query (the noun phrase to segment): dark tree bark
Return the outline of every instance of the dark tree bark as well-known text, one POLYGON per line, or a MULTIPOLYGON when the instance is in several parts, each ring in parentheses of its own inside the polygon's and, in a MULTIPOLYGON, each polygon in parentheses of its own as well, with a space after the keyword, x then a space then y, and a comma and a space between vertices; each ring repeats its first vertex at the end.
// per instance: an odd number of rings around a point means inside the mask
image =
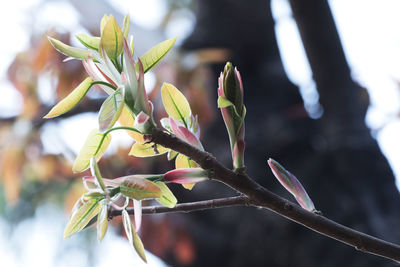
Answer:
MULTIPOLYGON (((318 121, 307 117, 298 89, 288 79, 283 68, 275 36, 269 1, 261 0, 246 1, 230 0, 197 0, 196 14, 197 20, 193 34, 184 42, 183 49, 192 50, 211 47, 228 48, 232 51, 231 61, 238 67, 242 75, 245 89, 245 103, 247 108, 246 131, 246 153, 245 160, 250 176, 258 178, 258 182, 283 196, 290 197, 277 183, 268 169, 266 159, 271 156, 283 164, 301 180, 316 205, 327 217, 364 232, 399 243, 400 239, 398 224, 400 220, 399 195, 395 187, 393 173, 364 123, 364 117, 367 106, 362 89, 353 82, 327 2, 318 0, 308 1, 291 1, 294 16, 297 21, 320 95, 320 101, 325 113, 318 121)), ((195 241, 195 259, 189 266, 392 266, 392 262, 362 253, 312 232, 272 213, 245 207, 240 207, 186 214, 181 217, 195 241)), ((230 165, 228 139, 221 118, 204 135, 205 148, 230 165)), ((219 184, 206 183, 197 185, 195 190, 185 196, 187 201, 232 195, 232 191, 219 184)), ((214 77, 213 93, 216 99, 217 77, 224 65, 213 65, 214 77)), ((174 266, 182 266, 172 255, 167 261, 174 266)))

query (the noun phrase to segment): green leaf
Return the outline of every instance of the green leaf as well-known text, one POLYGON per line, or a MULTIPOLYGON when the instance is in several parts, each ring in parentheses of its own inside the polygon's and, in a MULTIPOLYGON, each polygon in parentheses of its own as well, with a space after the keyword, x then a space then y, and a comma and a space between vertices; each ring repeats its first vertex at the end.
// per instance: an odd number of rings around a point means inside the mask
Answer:
POLYGON ((112 128, 119 118, 121 114, 122 110, 124 106, 124 101, 121 89, 118 89, 104 101, 100 109, 98 119, 99 126, 99 130, 100 132, 104 132, 111 128, 112 128))
POLYGON ((130 24, 130 17, 128 13, 124 18, 123 25, 123 36, 127 39, 128 39, 130 24))
POLYGON ((101 35, 101 45, 103 45, 104 49, 109 57, 115 62, 117 61, 118 56, 122 53, 123 45, 123 34, 120 27, 119 26, 112 15, 110 15, 108 20, 104 26, 104 28, 101 35))
POLYGON ((76 48, 63 43, 60 41, 55 39, 48 36, 49 41, 56 50, 65 55, 71 57, 78 59, 87 59, 89 54, 89 52, 88 50, 76 48))
MULTIPOLYGON (((176 169, 189 168, 196 168, 200 166, 195 162, 192 160, 191 160, 186 156, 182 154, 178 154, 178 155, 175 160, 175 167, 176 169)), ((192 189, 194 186, 194 184, 182 184, 182 185, 185 189, 192 190, 192 189)))
POLYGON ((174 159, 178 154, 179 153, 173 150, 169 150, 167 156, 168 161, 170 161, 174 159))
MULTIPOLYGON (((176 37, 162 42, 158 44, 145 53, 144 55, 140 57, 140 59, 143 65, 144 71, 145 73, 159 63, 160 60, 167 54, 174 44, 177 38, 176 37)), ((137 72, 139 71, 139 67, 137 63, 135 67, 137 72)))
MULTIPOLYGON (((121 126, 130 127, 134 127, 134 124, 135 120, 131 112, 125 104, 124 106, 121 113, 119 118, 118 121, 121 126)), ((127 130, 126 132, 137 142, 140 143, 144 143, 145 141, 143 135, 139 133, 132 131, 127 130)))
POLYGON ((67 112, 73 108, 81 101, 88 91, 92 85, 93 80, 89 77, 88 77, 66 97, 53 107, 48 114, 43 117, 46 118, 52 118, 63 114, 67 112))
POLYGON ((73 164, 73 172, 81 172, 85 170, 89 167, 91 157, 96 157, 96 161, 98 161, 104 153, 110 143, 111 139, 111 135, 106 135, 101 133, 96 129, 90 133, 85 142, 73 164))
POLYGON ((107 201, 102 201, 101 206, 100 212, 98 213, 97 222, 97 237, 100 242, 104 237, 107 231, 108 225, 108 208, 107 201))
POLYGON ((142 242, 135 230, 130 219, 130 217, 126 210, 123 210, 122 213, 123 223, 126 234, 128 238, 128 239, 133 246, 138 255, 140 256, 143 261, 147 263, 144 247, 142 242))
POLYGON ((127 197, 136 199, 137 200, 156 198, 161 197, 162 193, 160 188, 154 183, 146 179, 133 175, 124 177, 123 181, 120 185, 120 193, 127 197))
POLYGON ((160 203, 160 204, 169 208, 173 208, 177 204, 177 200, 176 198, 168 187, 164 182, 158 181, 154 183, 160 188, 162 192, 162 196, 161 197, 156 199, 156 201, 160 203))
POLYGON ((138 157, 149 157, 156 156, 164 154, 168 152, 168 149, 160 145, 156 145, 156 151, 154 148, 155 144, 153 143, 147 143, 143 144, 136 142, 132 147, 128 155, 138 157))
POLYGON ((218 107, 219 108, 225 108, 230 106, 234 106, 234 104, 226 98, 219 96, 217 101, 218 107))
POLYGON ((98 51, 100 46, 100 38, 98 37, 94 37, 83 33, 81 34, 77 34, 75 35, 78 40, 85 46, 90 49, 92 49, 98 51))
POLYGON ((78 208, 74 214, 73 214, 64 231, 64 238, 71 236, 71 235, 80 231, 89 223, 91 219, 99 213, 101 207, 100 203, 100 199, 93 199, 86 202, 80 207, 78 208))
POLYGON ((190 105, 185 97, 176 87, 171 84, 167 83, 163 83, 161 90, 162 101, 166 111, 169 116, 177 120, 186 125, 186 118, 190 116, 191 112, 190 105))

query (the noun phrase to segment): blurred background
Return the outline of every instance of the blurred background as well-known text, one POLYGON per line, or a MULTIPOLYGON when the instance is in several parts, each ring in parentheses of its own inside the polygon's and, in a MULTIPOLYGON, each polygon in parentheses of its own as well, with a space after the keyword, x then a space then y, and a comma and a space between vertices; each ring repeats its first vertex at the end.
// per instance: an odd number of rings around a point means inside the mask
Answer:
MULTIPOLYGON (((216 106, 216 80, 226 61, 232 61, 241 72, 245 89, 245 102, 248 112, 246 123, 246 163, 250 175, 275 192, 290 199, 290 195, 281 188, 267 169, 266 159, 273 156, 302 181, 318 209, 330 218, 378 237, 400 243, 400 203, 398 188, 400 176, 400 33, 399 1, 346 0, 312 1, 300 4, 300 0, 256 0, 252 1, 214 0, 85 0, 19 0, 7 4, 0 19, 3 35, 0 45, 0 224, 0 266, 107 266, 114 264, 130 266, 393 266, 391 262, 368 256, 302 228, 270 212, 245 208, 231 208, 187 214, 145 216, 141 235, 150 260, 148 265, 141 262, 122 234, 119 218, 114 219, 111 228, 102 243, 97 243, 95 231, 88 229, 66 240, 61 239, 72 205, 84 191, 80 178, 85 174, 72 174, 71 165, 90 130, 97 127, 96 114, 105 96, 99 91, 92 90, 81 104, 67 114, 52 120, 41 119, 54 104, 64 97, 86 77, 80 61, 62 62, 66 58, 51 47, 47 35, 79 47, 74 35, 78 33, 88 33, 99 36, 99 22, 104 14, 112 14, 120 25, 126 12, 131 16, 131 29, 135 42, 135 54, 139 56, 159 42, 174 37, 179 37, 175 47, 163 61, 145 76, 146 89, 156 107, 156 115, 163 116, 159 91, 163 81, 173 83, 187 96, 194 112, 199 115, 204 147, 230 167, 229 141, 216 106)), ((133 141, 125 133, 115 133, 110 147, 99 164, 105 177, 115 177, 136 173, 162 173, 174 167, 166 158, 142 159, 126 156, 133 141)), ((197 184, 192 192, 173 186, 179 202, 200 200, 235 195, 233 191, 218 183, 197 184)))

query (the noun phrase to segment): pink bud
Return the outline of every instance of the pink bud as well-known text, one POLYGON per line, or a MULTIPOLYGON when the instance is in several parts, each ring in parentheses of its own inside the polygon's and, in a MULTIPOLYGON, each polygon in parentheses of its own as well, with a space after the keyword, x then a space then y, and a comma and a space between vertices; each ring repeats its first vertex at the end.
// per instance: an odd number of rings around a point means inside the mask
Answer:
POLYGON ((185 168, 181 169, 178 169, 172 170, 164 174, 164 180, 169 182, 183 184, 192 184, 210 179, 209 176, 210 175, 209 171, 201 169, 202 168, 185 168))
POLYGON ((274 175, 278 180, 295 198, 301 207, 311 212, 315 211, 315 206, 302 185, 295 176, 288 171, 281 165, 273 159, 268 159, 268 163, 274 175))
POLYGON ((242 80, 239 71, 229 62, 227 62, 224 69, 223 73, 220 74, 218 81, 218 105, 221 110, 222 116, 229 135, 234 170, 241 170, 244 166, 244 151, 245 147, 244 136, 244 119, 246 112, 246 110, 243 104, 243 89, 242 80))

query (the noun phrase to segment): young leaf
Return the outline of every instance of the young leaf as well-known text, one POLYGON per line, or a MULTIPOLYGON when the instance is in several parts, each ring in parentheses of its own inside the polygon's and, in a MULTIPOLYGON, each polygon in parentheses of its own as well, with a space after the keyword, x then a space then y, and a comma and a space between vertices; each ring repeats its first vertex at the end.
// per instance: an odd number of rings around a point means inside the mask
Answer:
POLYGON ((138 80, 136 75, 135 66, 135 65, 132 54, 130 53, 128 45, 126 39, 124 39, 123 46, 123 52, 124 50, 123 57, 124 62, 123 67, 123 71, 126 76, 126 81, 124 95, 125 99, 125 103, 128 107, 129 105, 130 110, 136 114, 137 110, 135 110, 135 104, 138 87, 138 80))
POLYGON ((100 203, 100 199, 91 199, 78 208, 74 213, 67 225, 64 232, 64 238, 66 238, 77 232, 81 231, 90 221, 91 219, 99 213, 101 207, 100 203))
POLYGON ((85 142, 73 164, 73 172, 81 172, 85 170, 89 167, 91 157, 95 157, 97 161, 101 158, 108 146, 111 140, 111 135, 105 135, 96 129, 90 133, 85 142))
MULTIPOLYGON (((135 120, 132 114, 129 109, 125 106, 124 106, 118 120, 121 125, 121 126, 130 127, 134 127, 135 120)), ((131 131, 127 130, 126 132, 137 142, 142 144, 143 143, 145 142, 143 135, 134 131, 131 131)))
POLYGON ((165 183, 161 181, 158 181, 154 183, 160 188, 162 192, 162 196, 161 197, 156 199, 156 201, 160 203, 162 205, 169 208, 173 208, 177 204, 177 200, 176 198, 168 187, 165 183))
POLYGON ((147 261, 145 253, 144 246, 138 234, 137 234, 134 230, 132 243, 136 251, 142 260, 147 263, 147 261))
POLYGON ((124 196, 138 200, 146 199, 150 198, 157 198, 161 197, 162 193, 160 188, 154 183, 146 179, 133 175, 125 177, 120 185, 120 191, 124 196))
POLYGON ((161 90, 162 101, 166 111, 170 117, 179 121, 186 125, 186 118, 191 115, 191 111, 190 106, 184 95, 174 86, 168 83, 163 83, 161 90))
POLYGON ((85 46, 90 49, 92 49, 98 51, 100 46, 100 38, 98 37, 94 37, 83 33, 81 34, 77 34, 75 35, 78 40, 85 46))
POLYGON ((92 85, 93 80, 89 77, 88 77, 83 81, 81 82, 79 86, 74 89, 70 94, 54 106, 47 115, 44 116, 44 118, 52 118, 63 114, 67 112, 76 106, 82 99, 86 94, 92 85))
POLYGON ((175 167, 176 169, 189 168, 195 168, 199 167, 197 163, 192 160, 191 160, 186 156, 182 154, 178 154, 175 161, 175 167))
POLYGON ((123 25, 123 36, 127 39, 129 34, 130 22, 130 17, 128 13, 124 18, 123 25))
MULTIPOLYGON (((155 46, 148 51, 142 56, 141 55, 140 59, 142 62, 144 70, 145 73, 156 65, 157 65, 160 60, 167 54, 174 44, 177 38, 173 38, 168 40, 167 40, 160 43, 155 46)), ((138 71, 139 67, 136 63, 136 70, 138 71)))
POLYGON ((204 149, 200 141, 197 136, 190 131, 185 127, 171 117, 170 118, 170 126, 171 128, 173 133, 179 138, 190 144, 195 147, 196 147, 201 150, 205 150, 204 149))
POLYGON ((124 228, 129 241, 133 246, 136 251, 143 261, 147 263, 145 252, 143 244, 135 230, 130 219, 130 217, 126 210, 122 210, 122 216, 124 228))
POLYGON ((105 26, 109 19, 109 16, 105 14, 102 18, 100 24, 100 32, 102 35, 105 26))
POLYGON ((88 50, 76 48, 65 44, 58 40, 50 37, 48 37, 48 39, 54 48, 61 53, 67 56, 72 57, 78 59, 87 59, 89 55, 89 51, 88 50))
POLYGON ((101 45, 103 45, 105 50, 107 54, 112 60, 116 61, 118 57, 121 53, 122 52, 123 40, 123 34, 119 26, 112 15, 110 15, 107 22, 105 24, 103 30, 101 34, 101 45))
POLYGON ((278 180, 295 198, 301 207, 311 212, 315 212, 315 207, 312 201, 304 188, 297 178, 293 174, 288 171, 281 165, 273 159, 268 159, 268 163, 274 175, 278 180))
POLYGON ((129 153, 130 156, 141 157, 149 157, 156 156, 164 154, 168 152, 168 149, 160 145, 156 145, 153 143, 149 143, 143 144, 139 143, 135 143, 132 147, 129 153), (156 146, 156 150, 155 148, 154 146, 156 146))
POLYGON ((104 101, 100 109, 98 118, 99 126, 99 130, 100 132, 104 132, 113 127, 120 115, 124 106, 123 97, 121 90, 122 89, 118 89, 104 101))
POLYGON ((230 106, 234 106, 234 104, 226 98, 221 96, 219 96, 217 101, 218 107, 219 108, 225 108, 230 106))
POLYGON ((100 242, 104 237, 107 231, 108 225, 108 206, 106 201, 102 201, 101 206, 101 208, 97 218, 97 237, 100 242))
MULTIPOLYGON (((176 169, 189 168, 195 168, 199 167, 197 163, 189 159, 189 158, 182 154, 178 154, 175 161, 175 167, 176 169)), ((194 184, 182 184, 182 185, 185 189, 192 190, 192 189, 194 186, 194 184)))
POLYGON ((167 156, 168 161, 170 161, 174 159, 178 154, 179 153, 173 150, 169 150, 167 156))

